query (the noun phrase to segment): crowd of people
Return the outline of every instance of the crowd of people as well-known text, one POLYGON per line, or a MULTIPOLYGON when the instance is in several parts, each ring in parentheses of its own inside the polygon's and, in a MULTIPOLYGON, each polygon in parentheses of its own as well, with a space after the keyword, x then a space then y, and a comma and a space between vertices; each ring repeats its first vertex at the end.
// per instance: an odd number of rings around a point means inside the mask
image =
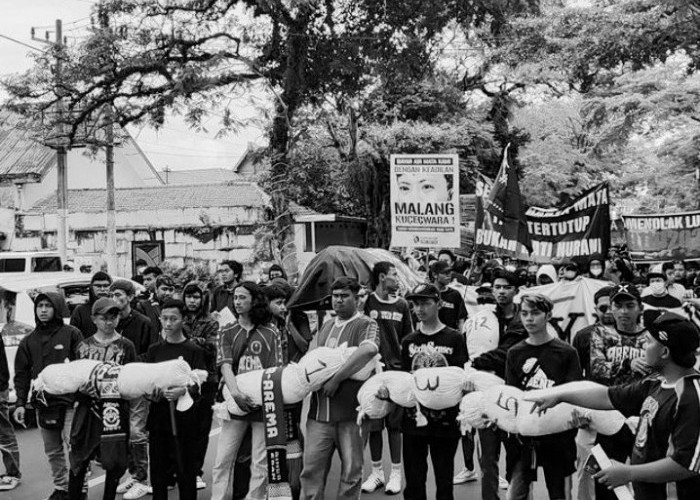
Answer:
MULTIPOLYGON (((211 500, 283 498, 323 499, 331 461, 337 450, 341 465, 335 499, 355 499, 380 489, 413 500, 427 499, 428 457, 432 463, 437 500, 453 499, 454 485, 479 480, 482 500, 496 500, 504 489, 509 500, 527 499, 540 468, 550 499, 572 499, 572 476, 577 475, 579 500, 615 498, 611 488, 631 482, 637 499, 667 499, 667 483, 675 482, 678 500, 700 499, 700 374, 695 370, 700 333, 694 322, 696 278, 683 262, 666 263, 641 272, 620 255, 593 256, 582 266, 570 261, 560 265, 522 266, 510 261, 473 259, 465 269, 448 249, 421 264, 407 259, 413 267, 427 271, 426 281, 401 296, 398 270, 392 262, 375 263, 368 284, 347 276, 335 277, 330 287, 332 314, 315 322, 304 312, 285 308, 294 290, 280 265, 271 267, 263 283, 244 279, 242 264, 226 260, 218 266, 219 286, 199 282, 177 283, 155 266, 141 272, 146 292, 138 294, 133 282, 98 272, 92 276, 89 302, 75 308, 65 325, 66 300, 58 293, 40 293, 34 297, 36 328, 20 342, 15 361, 16 408, 10 416, 6 397, 0 399, 0 447, 7 473, 0 478, 0 490, 15 489, 21 482, 19 451, 11 420, 25 426, 32 410, 41 434, 54 488, 48 500, 87 499, 87 479, 96 460, 105 472, 104 499, 137 499, 151 493, 155 500, 168 499, 168 491, 177 486, 180 500, 197 499, 197 491, 206 488, 204 469, 216 401, 233 400, 247 415, 222 418, 211 477, 211 500), (505 433, 494 423, 462 435, 457 420, 458 409, 396 408, 385 418, 357 424, 357 394, 363 382, 350 378, 379 353, 385 370, 414 371, 422 367, 457 366, 491 372, 521 390, 561 388, 550 396, 533 399, 542 411, 563 401, 598 409, 617 409, 632 420, 613 436, 594 435, 584 414, 577 415, 570 431, 533 438, 505 433), (318 347, 337 347, 343 344, 357 348, 321 389, 311 394, 305 416, 300 403, 275 410, 274 404, 260 407, 240 389, 236 378, 251 371, 265 370, 273 403, 276 370, 318 347), (135 362, 154 363, 180 358, 209 375, 201 386, 170 387, 143 398, 125 401, 116 390, 114 366, 135 362), (597 322, 569 336, 552 333, 553 300, 530 287, 583 277, 604 280, 594 297, 597 322), (71 396, 35 395, 30 384, 47 365, 77 359, 105 361, 100 384, 89 384, 71 396), (494 304, 498 327, 497 346, 482 352, 468 352, 466 285, 476 285, 477 304, 494 304), (593 445, 600 444, 614 465, 594 474, 585 465, 593 445), (174 412, 175 402, 187 393, 195 400, 190 409, 174 412), (384 471, 383 431, 387 431, 390 471, 384 471), (464 467, 455 471, 460 442, 464 467), (371 463, 365 468, 364 449, 368 444, 371 463), (505 450, 505 469, 500 466, 501 451, 505 450)), ((3 345, 0 354, 0 390, 8 391, 8 367, 3 345)), ((389 397, 381 388, 376 397, 389 397)))

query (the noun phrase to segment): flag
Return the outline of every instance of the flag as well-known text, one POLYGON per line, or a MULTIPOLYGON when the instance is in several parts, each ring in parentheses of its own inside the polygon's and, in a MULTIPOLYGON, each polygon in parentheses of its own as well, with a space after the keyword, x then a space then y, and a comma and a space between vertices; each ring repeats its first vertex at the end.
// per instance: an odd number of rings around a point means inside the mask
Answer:
POLYGON ((508 151, 510 144, 508 144, 503 151, 503 157, 500 169, 490 192, 488 203, 486 208, 489 213, 496 218, 494 222, 504 226, 504 235, 515 240, 532 252, 532 246, 526 218, 526 208, 522 200, 516 170, 508 163, 508 151))

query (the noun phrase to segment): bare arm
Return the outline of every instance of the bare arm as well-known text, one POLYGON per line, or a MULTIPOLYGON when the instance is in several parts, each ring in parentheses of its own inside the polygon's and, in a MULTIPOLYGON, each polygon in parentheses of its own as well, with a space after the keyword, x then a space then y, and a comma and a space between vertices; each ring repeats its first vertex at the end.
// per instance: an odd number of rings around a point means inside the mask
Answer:
POLYGON ((682 480, 698 475, 675 462, 670 456, 650 463, 634 465, 623 464, 616 461, 612 461, 612 466, 594 475, 596 479, 610 488, 614 488, 628 483, 641 481, 651 483, 663 483, 682 480))
POLYGON ((221 371, 226 385, 234 400, 241 410, 247 413, 253 411, 256 407, 250 397, 240 391, 237 385, 235 374, 233 372, 231 364, 227 363, 223 363, 221 366, 221 371))
POLYGON ((608 391, 608 387, 593 382, 585 381, 567 383, 550 389, 531 391, 527 393, 524 399, 536 403, 535 408, 543 411, 556 405, 563 402, 592 409, 603 410, 613 410, 615 409, 609 397, 608 391))
POLYGON ((326 396, 333 397, 341 382, 347 379, 362 368, 377 354, 378 350, 377 346, 370 342, 363 342, 358 348, 348 359, 337 373, 329 380, 325 383, 322 389, 326 396))

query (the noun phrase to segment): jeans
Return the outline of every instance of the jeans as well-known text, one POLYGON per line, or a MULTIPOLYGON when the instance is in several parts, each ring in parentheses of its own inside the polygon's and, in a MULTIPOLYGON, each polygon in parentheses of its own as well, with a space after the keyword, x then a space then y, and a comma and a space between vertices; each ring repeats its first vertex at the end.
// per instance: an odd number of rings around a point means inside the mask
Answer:
POLYGON ((301 475, 301 499, 320 500, 324 498, 327 477, 334 451, 338 450, 341 462, 341 471, 337 494, 334 498, 338 500, 356 500, 360 498, 361 490, 363 463, 363 440, 360 434, 360 427, 353 421, 329 423, 308 419, 303 458, 303 469, 301 475))
POLYGON ((428 435, 414 435, 403 433, 403 457, 406 481, 406 486, 403 493, 405 500, 427 500, 426 486, 428 467, 427 459, 429 453, 435 477, 436 491, 435 500, 454 500, 453 488, 454 458, 459 442, 459 437, 439 437, 428 435))
POLYGON ((465 467, 470 471, 474 471, 474 462, 473 458, 474 450, 474 431, 469 432, 461 437, 462 450, 465 467))
POLYGON ((219 436, 216 458, 212 471, 212 495, 211 500, 225 500, 226 492, 235 461, 248 427, 252 427, 252 450, 250 486, 247 498, 254 500, 264 500, 267 496, 267 450, 265 441, 264 426, 263 422, 251 422, 245 420, 234 419, 221 422, 221 432, 219 436))
POLYGON ((481 488, 482 494, 482 500, 499 500, 499 463, 501 448, 501 438, 499 433, 495 430, 488 428, 478 430, 479 439, 481 452, 479 456, 479 461, 482 472, 481 488))
POLYGON ((14 477, 21 478, 20 465, 20 458, 18 445, 14 430, 10 418, 8 404, 8 390, 0 392, 0 450, 7 475, 14 477))
POLYGON ((129 447, 129 471, 131 476, 136 480, 142 483, 146 482, 148 478, 148 448, 149 436, 147 428, 147 423, 150 403, 145 398, 141 397, 130 401, 130 424, 129 447))
POLYGON ((173 470, 175 470, 180 500, 197 500, 196 479, 197 471, 194 457, 191 451, 196 443, 196 416, 193 409, 183 412, 174 411, 177 429, 177 437, 175 437, 171 423, 171 417, 158 408, 158 417, 150 419, 149 446, 149 458, 151 482, 153 489, 152 500, 168 500, 168 488, 172 479, 173 470))
POLYGON ((68 491, 68 463, 67 456, 70 439, 70 434, 74 409, 71 407, 66 409, 65 419, 64 424, 62 429, 44 429, 40 427, 41 436, 44 443, 44 450, 50 466, 53 483, 56 490, 68 491))
POLYGON ((595 500, 595 481, 591 475, 585 470, 585 464, 596 441, 596 432, 585 429, 580 429, 577 434, 576 440, 577 450, 577 469, 578 489, 577 496, 578 500, 595 500))

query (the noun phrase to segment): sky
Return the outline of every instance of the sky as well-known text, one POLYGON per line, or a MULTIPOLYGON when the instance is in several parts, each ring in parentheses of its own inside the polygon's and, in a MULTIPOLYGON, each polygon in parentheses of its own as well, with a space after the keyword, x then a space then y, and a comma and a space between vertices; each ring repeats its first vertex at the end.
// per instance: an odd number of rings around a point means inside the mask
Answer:
MULTIPOLYGON (((212 116, 203 124, 209 133, 192 131, 180 117, 170 116, 164 127, 158 131, 145 127, 128 127, 131 133, 156 169, 160 171, 167 167, 173 170, 212 168, 231 168, 245 152, 250 142, 259 145, 265 144, 264 131, 254 126, 246 126, 236 133, 231 133, 221 138, 216 138, 218 117, 212 116)), ((31 67, 32 61, 27 55, 34 50, 17 42, 23 43, 44 51, 46 44, 31 40, 30 27, 36 27, 35 35, 43 39, 48 29, 52 38, 56 19, 62 19, 65 37, 79 37, 90 24, 90 13, 94 0, 0 0, 3 14, 0 18, 0 77, 25 71, 31 67), (3 37, 14 38, 16 43, 3 37)), ((249 99, 245 96, 237 99, 232 99, 231 107, 237 111, 240 118, 256 118, 257 111, 247 103, 249 99)), ((0 94, 0 102, 7 96, 0 94)))

